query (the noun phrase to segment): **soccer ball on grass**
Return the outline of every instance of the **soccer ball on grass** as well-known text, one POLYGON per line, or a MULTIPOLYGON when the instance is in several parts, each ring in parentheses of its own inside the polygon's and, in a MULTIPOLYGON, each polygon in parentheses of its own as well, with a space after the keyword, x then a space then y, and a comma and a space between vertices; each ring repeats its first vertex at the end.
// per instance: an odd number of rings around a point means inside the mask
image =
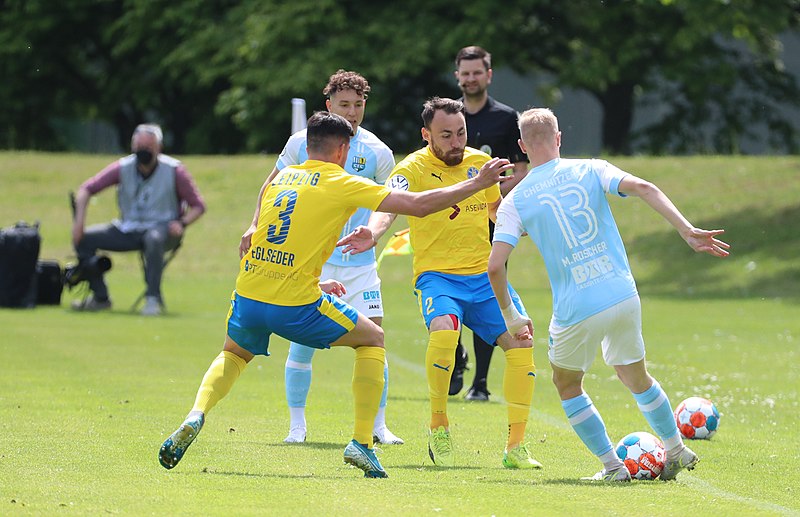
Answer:
POLYGON ((716 433, 720 419, 720 414, 713 402, 707 399, 699 397, 689 397, 678 405, 674 413, 677 425, 682 436, 689 439, 707 439, 712 437, 716 433))
POLYGON ((617 444, 616 453, 623 462, 630 473, 632 478, 645 480, 656 479, 663 469, 666 455, 665 449, 660 439, 647 432, 634 432, 626 436, 617 444))

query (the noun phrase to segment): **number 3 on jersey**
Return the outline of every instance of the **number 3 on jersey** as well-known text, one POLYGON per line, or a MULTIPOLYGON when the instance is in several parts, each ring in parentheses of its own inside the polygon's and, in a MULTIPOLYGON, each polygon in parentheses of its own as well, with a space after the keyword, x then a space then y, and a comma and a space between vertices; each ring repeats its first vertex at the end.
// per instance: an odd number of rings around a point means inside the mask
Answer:
POLYGON ((280 221, 280 227, 271 223, 267 229, 267 235, 266 240, 270 243, 279 245, 284 243, 287 239, 291 223, 291 216, 295 208, 297 196, 297 192, 293 190, 283 190, 277 194, 273 206, 283 208, 278 214, 278 218, 280 221))

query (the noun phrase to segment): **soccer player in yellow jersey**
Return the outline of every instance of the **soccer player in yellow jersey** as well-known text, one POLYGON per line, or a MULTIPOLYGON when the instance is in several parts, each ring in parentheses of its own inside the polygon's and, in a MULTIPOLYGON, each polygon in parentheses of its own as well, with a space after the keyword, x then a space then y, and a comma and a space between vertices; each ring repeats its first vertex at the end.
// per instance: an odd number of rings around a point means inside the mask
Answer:
MULTIPOLYGON (((347 172, 384 184, 396 163, 391 149, 374 134, 361 125, 364 117, 370 86, 367 80, 357 72, 340 70, 330 76, 322 93, 327 96, 326 104, 327 110, 342 116, 351 123, 355 133, 350 142, 350 151, 344 168, 347 172)), ((375 254, 367 253, 351 256, 336 249, 323 266, 321 277, 341 281, 347 291, 343 300, 381 326, 384 314, 375 254)), ((301 443, 306 441, 307 429, 305 411, 312 380, 312 362, 316 349, 293 341, 289 347, 285 368, 285 389, 290 418, 289 431, 284 443, 301 443)), ((301 163, 307 159, 305 130, 300 130, 289 138, 272 171, 265 181, 258 199, 282 168, 301 163)), ((384 367, 384 389, 373 429, 375 443, 388 444, 403 444, 403 440, 390 431, 386 423, 389 382, 388 360, 384 367)), ((367 224, 371 212, 360 208, 343 227, 342 235, 348 234, 357 226, 367 224)), ((252 222, 241 238, 240 257, 250 249, 252 233, 256 230, 260 208, 257 203, 252 222)))
MULTIPOLYGON (((509 334, 487 276, 488 258, 491 249, 488 238, 488 218, 496 211, 501 199, 497 183, 448 208, 425 217, 409 217, 411 244, 414 250, 413 266, 416 292, 422 315, 429 330, 429 341, 426 356, 426 368, 431 406, 429 454, 435 465, 452 466, 454 461, 447 411, 448 390, 454 364, 460 324, 464 324, 488 343, 497 343, 505 352, 504 394, 508 407, 509 432, 503 463, 508 468, 540 468, 540 464, 532 458, 524 440, 527 421, 533 394, 535 377, 531 333, 517 337, 509 334)), ((386 183, 396 191, 424 192, 475 177, 482 166, 495 159, 480 151, 465 146, 467 137, 463 103, 450 99, 434 98, 424 103, 422 137, 428 145, 408 156, 395 167, 386 183)), ((375 213, 366 227, 361 227, 341 241, 348 244, 347 250, 357 253, 370 249, 396 218, 393 213, 375 213)), ((519 313, 526 314, 521 301, 509 284, 509 291, 519 313)))
POLYGON ((344 461, 364 470, 366 477, 387 477, 372 449, 372 429, 382 392, 385 354, 382 328, 331 294, 343 295, 343 285, 337 281, 319 282, 322 265, 332 253, 343 226, 358 207, 403 213, 422 217, 458 202, 500 181, 502 172, 511 167, 506 160, 491 160, 474 178, 449 187, 419 194, 397 191, 343 171, 354 129, 347 120, 336 114, 320 112, 308 120, 307 141, 308 161, 284 168, 263 193, 259 218, 248 252, 242 258, 227 320, 227 332, 222 351, 212 363, 202 381, 192 409, 181 426, 166 439, 159 452, 159 461, 167 470, 175 467, 202 428, 207 414, 229 391, 250 360, 256 355, 267 355, 271 333, 312 347, 349 346, 356 350, 352 385, 355 413, 354 437, 344 450, 344 461))

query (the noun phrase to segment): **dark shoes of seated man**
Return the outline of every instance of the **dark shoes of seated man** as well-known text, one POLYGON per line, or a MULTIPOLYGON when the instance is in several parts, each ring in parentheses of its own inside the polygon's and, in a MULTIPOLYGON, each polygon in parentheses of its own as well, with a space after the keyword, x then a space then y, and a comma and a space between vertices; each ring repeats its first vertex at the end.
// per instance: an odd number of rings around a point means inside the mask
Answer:
MULTIPOLYGON (((71 305, 72 310, 82 312, 96 312, 108 310, 112 309, 112 303, 110 297, 103 300, 96 298, 94 294, 90 294, 82 300, 74 300, 71 305)), ((160 299, 154 296, 147 296, 144 301, 144 305, 139 313, 144 316, 160 316, 163 312, 163 305, 160 299)))
POLYGON ((103 300, 95 298, 94 294, 90 294, 82 300, 74 300, 71 305, 72 310, 84 312, 96 312, 106 310, 110 310, 112 307, 112 303, 110 297, 103 300))

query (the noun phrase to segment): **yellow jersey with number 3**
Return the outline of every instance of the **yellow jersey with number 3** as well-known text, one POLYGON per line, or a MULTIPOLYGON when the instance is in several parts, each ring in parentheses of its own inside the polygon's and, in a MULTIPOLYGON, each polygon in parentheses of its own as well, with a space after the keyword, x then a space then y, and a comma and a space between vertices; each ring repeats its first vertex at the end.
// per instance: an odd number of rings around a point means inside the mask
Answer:
POLYGON ((240 271, 235 285, 238 295, 267 303, 288 306, 305 305, 316 301, 322 294, 318 284, 322 267, 331 255, 345 223, 360 206, 374 211, 391 191, 387 188, 372 181, 346 172, 336 164, 314 160, 282 169, 263 193, 257 228, 252 236, 250 249, 240 262, 240 271))
MULTIPOLYGON (((414 282, 420 274, 429 271, 463 275, 479 274, 487 271, 489 254, 491 249, 488 237, 488 205, 501 199, 499 185, 495 185, 481 191, 451 207, 421 218, 409 216, 410 242, 414 251, 413 264, 414 282)), ((467 146, 462 162, 454 166, 448 166, 431 152, 427 146, 407 156, 396 165, 386 183, 391 188, 419 192, 452 185, 477 175, 480 168, 491 159, 489 155, 467 146)))

